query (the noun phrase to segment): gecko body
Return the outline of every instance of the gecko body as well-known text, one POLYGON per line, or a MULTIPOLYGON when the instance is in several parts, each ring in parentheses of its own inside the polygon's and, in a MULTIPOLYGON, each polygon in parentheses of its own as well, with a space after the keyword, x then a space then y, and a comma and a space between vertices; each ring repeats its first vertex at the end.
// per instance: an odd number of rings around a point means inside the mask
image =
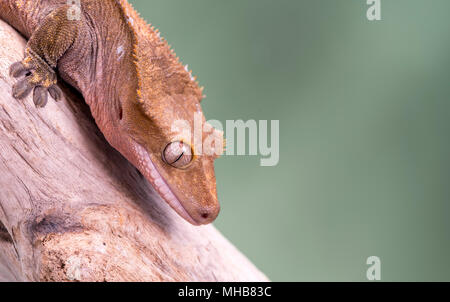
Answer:
POLYGON ((72 6, 65 0, 0 0, 0 18, 7 22, 28 39, 23 60, 12 65, 10 69, 10 75, 19 78, 12 91, 14 98, 23 99, 31 93, 36 107, 44 107, 50 94, 56 101, 62 97, 62 92, 57 85, 57 74, 82 94, 99 128, 109 143, 133 164, 177 213, 194 225, 208 224, 217 217, 220 208, 217 196, 214 161, 222 151, 220 144, 212 144, 214 151, 210 155, 200 154, 182 129, 173 128, 173 123, 180 120, 186 122, 189 128, 194 129, 194 113, 201 114, 203 139, 213 136, 214 141, 223 141, 223 133, 207 126, 200 104, 203 95, 202 90, 189 71, 180 62, 165 40, 161 38, 159 32, 147 24, 126 0, 91 0, 71 1, 80 5, 79 15, 74 18, 70 17, 72 6))

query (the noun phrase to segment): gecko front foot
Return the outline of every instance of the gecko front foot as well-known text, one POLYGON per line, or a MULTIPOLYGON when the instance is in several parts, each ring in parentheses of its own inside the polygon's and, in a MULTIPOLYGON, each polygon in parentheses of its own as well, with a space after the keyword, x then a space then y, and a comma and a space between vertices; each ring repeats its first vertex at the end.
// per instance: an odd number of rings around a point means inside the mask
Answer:
POLYGON ((36 107, 43 107, 47 104, 48 98, 48 92, 57 101, 62 97, 62 90, 57 85, 57 77, 55 71, 40 57, 31 50, 28 47, 25 52, 25 58, 20 62, 16 62, 10 66, 10 75, 17 78, 24 77, 13 86, 12 94, 15 99, 22 99, 28 96, 33 89, 33 100, 36 107))

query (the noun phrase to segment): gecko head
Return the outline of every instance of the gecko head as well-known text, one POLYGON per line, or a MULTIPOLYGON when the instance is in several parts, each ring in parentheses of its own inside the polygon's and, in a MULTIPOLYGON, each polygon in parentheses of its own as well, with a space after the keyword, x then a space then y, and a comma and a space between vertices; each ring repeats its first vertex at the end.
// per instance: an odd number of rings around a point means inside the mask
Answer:
POLYGON ((115 146, 138 169, 151 184, 165 201, 183 218, 194 225, 208 224, 215 220, 220 210, 216 189, 216 182, 214 168, 214 160, 221 155, 223 148, 223 133, 213 128, 206 121, 201 109, 199 98, 193 95, 172 95, 148 102, 125 102, 120 109, 120 121, 115 134, 115 146))

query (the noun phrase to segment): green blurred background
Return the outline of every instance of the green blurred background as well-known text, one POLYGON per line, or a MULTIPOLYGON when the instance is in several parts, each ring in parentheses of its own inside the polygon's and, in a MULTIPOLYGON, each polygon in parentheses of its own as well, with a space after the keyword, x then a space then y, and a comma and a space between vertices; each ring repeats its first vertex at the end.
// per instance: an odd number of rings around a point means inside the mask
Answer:
POLYGON ((382 281, 450 280, 450 190, 449 186, 450 156, 450 33, 450 0, 382 0, 382 21, 370 22, 366 19, 366 0, 148 0, 131 1, 144 18, 157 27, 206 88, 203 107, 208 119, 229 120, 280 120, 280 164, 274 167, 259 167, 259 157, 223 157, 215 163, 222 211, 215 225, 273 281, 366 281, 366 258, 373 255, 381 258, 382 281))

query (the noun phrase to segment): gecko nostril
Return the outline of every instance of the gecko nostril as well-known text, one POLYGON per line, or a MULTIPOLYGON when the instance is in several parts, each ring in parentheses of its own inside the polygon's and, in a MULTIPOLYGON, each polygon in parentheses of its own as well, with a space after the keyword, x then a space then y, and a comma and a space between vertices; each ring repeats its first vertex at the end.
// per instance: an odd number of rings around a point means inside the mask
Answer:
POLYGON ((202 213, 201 216, 203 219, 207 219, 209 216, 209 214, 207 213, 202 213))

